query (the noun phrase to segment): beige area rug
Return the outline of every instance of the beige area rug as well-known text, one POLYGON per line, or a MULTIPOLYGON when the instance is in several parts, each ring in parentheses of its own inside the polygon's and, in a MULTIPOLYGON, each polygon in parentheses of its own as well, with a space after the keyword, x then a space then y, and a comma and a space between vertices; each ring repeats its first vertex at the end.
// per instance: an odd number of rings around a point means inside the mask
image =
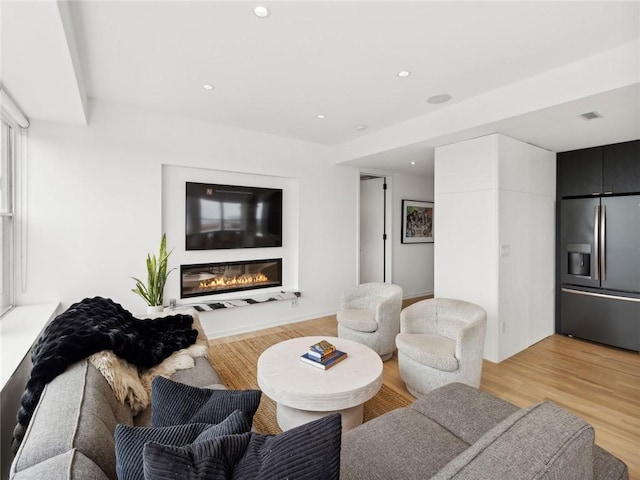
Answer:
MULTIPOLYGON (((264 350, 278 342, 305 335, 292 328, 289 332, 278 334, 267 334, 249 339, 226 343, 219 343, 211 344, 209 351, 209 358, 227 388, 234 389, 258 389, 256 374, 257 359, 264 350)), ((387 412, 411 404, 408 400, 383 384, 379 393, 364 405, 364 418, 365 422, 387 412)), ((275 434, 281 432, 276 420, 276 411, 275 402, 263 394, 260 406, 254 418, 254 426, 261 433, 275 434)))

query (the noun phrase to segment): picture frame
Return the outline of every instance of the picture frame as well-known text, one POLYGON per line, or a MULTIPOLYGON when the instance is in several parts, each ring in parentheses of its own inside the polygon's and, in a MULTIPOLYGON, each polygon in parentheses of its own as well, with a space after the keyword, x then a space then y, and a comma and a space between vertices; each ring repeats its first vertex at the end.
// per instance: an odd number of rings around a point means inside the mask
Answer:
POLYGON ((434 243, 434 223, 433 225, 434 206, 434 202, 411 200, 402 200, 402 211, 401 222, 402 226, 401 237, 401 243, 405 244, 416 243, 434 243))

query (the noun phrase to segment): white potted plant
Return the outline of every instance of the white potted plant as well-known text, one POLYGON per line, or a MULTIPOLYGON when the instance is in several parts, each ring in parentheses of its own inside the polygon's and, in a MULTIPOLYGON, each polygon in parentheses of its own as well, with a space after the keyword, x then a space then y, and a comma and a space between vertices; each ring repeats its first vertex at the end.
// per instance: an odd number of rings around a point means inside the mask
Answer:
POLYGON ((162 234, 160 249, 158 257, 149 253, 146 260, 147 270, 147 282, 146 284, 136 277, 132 277, 136 282, 136 286, 132 291, 142 297, 148 305, 148 313, 153 313, 163 311, 163 294, 168 275, 175 269, 168 270, 168 259, 171 251, 167 253, 166 248, 166 234, 162 234))

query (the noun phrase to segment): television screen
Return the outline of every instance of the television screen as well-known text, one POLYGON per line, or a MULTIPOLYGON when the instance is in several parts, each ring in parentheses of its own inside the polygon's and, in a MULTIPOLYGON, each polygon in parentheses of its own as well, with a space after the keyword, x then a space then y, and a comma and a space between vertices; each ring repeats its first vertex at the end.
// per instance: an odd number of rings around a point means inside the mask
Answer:
POLYGON ((186 250, 226 249, 264 247, 282 247, 282 189, 265 188, 229 185, 207 184, 186 182, 186 250))

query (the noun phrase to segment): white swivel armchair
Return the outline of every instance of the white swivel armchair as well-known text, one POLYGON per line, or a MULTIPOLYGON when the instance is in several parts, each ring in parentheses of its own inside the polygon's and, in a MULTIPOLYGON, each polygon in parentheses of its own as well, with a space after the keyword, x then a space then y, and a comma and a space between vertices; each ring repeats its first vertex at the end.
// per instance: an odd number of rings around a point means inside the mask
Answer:
POLYGON ((404 309, 401 314, 401 328, 396 340, 400 376, 405 383, 408 391, 417 397, 447 383, 460 382, 477 388, 480 384, 486 326, 486 311, 477 305, 461 300, 438 298, 420 301, 404 309))
POLYGON ((383 361, 390 359, 395 349, 395 337, 400 330, 400 313, 402 306, 402 290, 400 286, 391 284, 372 282, 355 286, 343 292, 341 298, 340 309, 337 313, 338 329, 338 336, 364 344, 378 353, 383 361))

